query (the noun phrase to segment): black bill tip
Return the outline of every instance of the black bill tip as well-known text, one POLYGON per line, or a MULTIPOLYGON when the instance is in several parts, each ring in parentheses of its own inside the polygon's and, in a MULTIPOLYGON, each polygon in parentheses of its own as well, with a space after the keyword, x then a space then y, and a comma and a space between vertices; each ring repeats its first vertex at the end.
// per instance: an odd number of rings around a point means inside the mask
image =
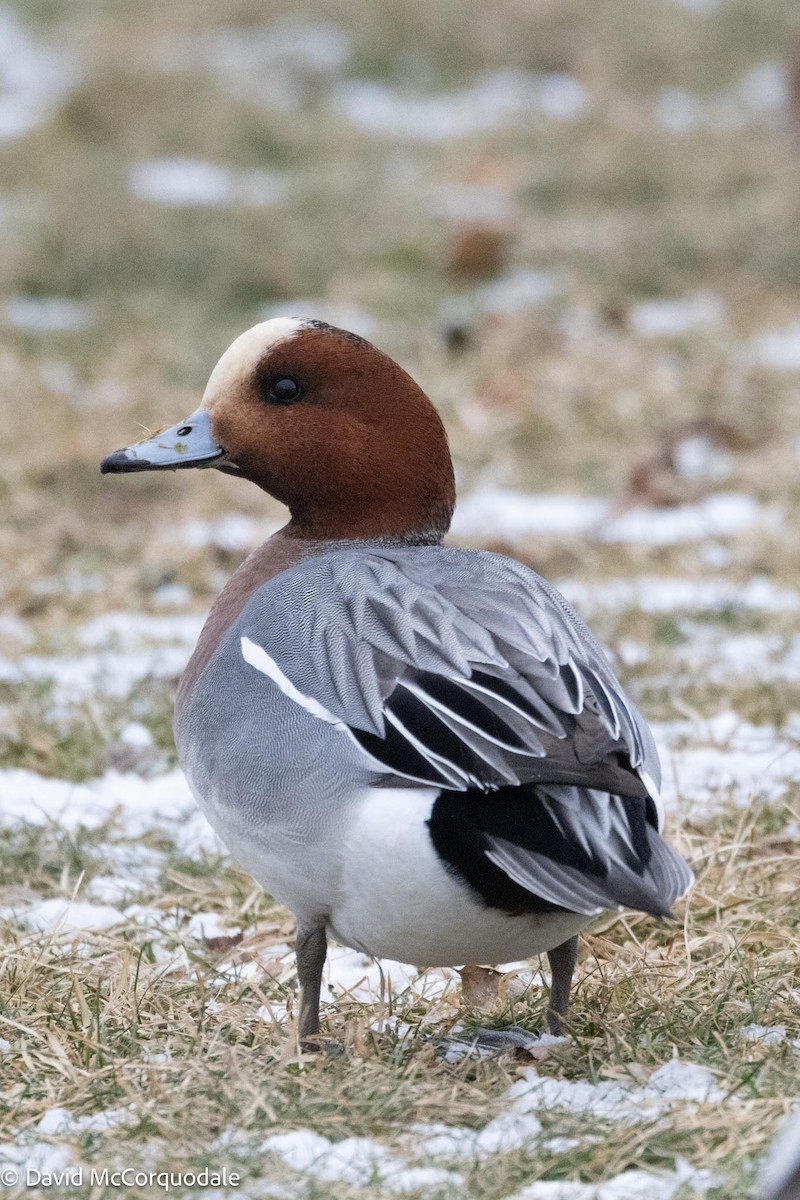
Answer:
POLYGON ((129 473, 145 471, 176 470, 207 467, 219 465, 225 458, 225 452, 211 433, 209 412, 200 408, 188 418, 144 440, 118 450, 103 459, 100 468, 101 474, 129 473))
POLYGON ((100 464, 100 474, 128 473, 156 469, 170 469, 168 468, 154 465, 146 461, 132 458, 126 449, 120 449, 105 457, 100 464))

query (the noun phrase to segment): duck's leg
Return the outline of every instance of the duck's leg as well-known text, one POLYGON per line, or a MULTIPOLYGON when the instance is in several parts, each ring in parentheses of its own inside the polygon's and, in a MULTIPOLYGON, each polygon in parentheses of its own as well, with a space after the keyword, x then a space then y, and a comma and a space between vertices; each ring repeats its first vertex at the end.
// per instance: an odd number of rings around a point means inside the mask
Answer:
POLYGON ((319 1011, 322 974, 327 952, 326 932, 324 927, 298 928, 296 938, 296 958, 300 995, 299 1027, 298 1031, 301 1048, 306 1051, 314 1051, 320 1048, 317 1038, 320 1028, 319 1011))
POLYGON ((551 970, 551 983, 550 996, 547 1014, 547 1023, 549 1032, 554 1035, 562 1034, 568 1010, 572 980, 577 959, 578 945, 578 937, 576 935, 548 951, 547 955, 551 970))
MULTIPOLYGON (((558 1036, 562 1034, 568 1010, 572 980, 577 959, 578 939, 577 935, 546 952, 551 969, 551 985, 547 1016, 548 1033, 558 1036)), ((446 1039, 443 1048, 446 1056, 451 1053, 456 1057, 460 1057, 467 1046, 478 1053, 497 1054, 527 1049, 538 1041, 538 1037, 516 1024, 502 1029, 479 1028, 467 1038, 456 1038, 446 1039)))

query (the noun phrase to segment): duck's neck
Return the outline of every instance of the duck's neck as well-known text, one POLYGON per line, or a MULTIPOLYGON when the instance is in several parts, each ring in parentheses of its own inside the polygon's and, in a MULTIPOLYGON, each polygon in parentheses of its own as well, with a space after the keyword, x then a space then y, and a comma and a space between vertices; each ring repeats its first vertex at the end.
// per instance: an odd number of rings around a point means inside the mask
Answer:
POLYGON ((442 541, 442 535, 413 534, 406 536, 382 536, 370 538, 324 538, 311 536, 290 522, 249 555, 230 578, 213 605, 192 656, 180 680, 176 703, 178 710, 187 697, 226 631, 239 615, 252 595, 257 589, 282 572, 313 556, 356 546, 363 548, 382 548, 437 544, 442 541))

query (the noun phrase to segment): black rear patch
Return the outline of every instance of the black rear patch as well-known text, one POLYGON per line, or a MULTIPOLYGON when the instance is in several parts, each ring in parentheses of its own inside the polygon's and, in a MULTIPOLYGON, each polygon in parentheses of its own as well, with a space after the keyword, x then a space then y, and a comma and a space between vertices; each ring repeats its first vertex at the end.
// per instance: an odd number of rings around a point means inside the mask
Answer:
MULTIPOLYGON (((510 913, 571 911, 532 893, 512 879, 485 855, 490 837, 500 838, 599 880, 606 880, 608 873, 606 864, 564 833, 551 813, 552 803, 544 803, 538 795, 536 785, 505 786, 489 793, 473 787, 465 792, 443 791, 435 801, 428 824, 433 845, 449 870, 464 880, 487 905, 510 913)), ((642 876, 651 857, 645 820, 645 803, 637 798, 615 797, 611 802, 623 805, 636 855, 629 854, 629 866, 642 876)))

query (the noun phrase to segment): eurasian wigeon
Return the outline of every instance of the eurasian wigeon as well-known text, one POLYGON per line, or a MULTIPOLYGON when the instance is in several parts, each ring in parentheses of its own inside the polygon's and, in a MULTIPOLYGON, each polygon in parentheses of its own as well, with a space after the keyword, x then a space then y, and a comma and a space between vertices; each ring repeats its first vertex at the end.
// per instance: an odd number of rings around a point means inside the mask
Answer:
POLYGON ((364 339, 319 321, 277 318, 255 326, 237 338, 215 365, 199 409, 180 424, 104 459, 103 473, 213 466, 251 481, 288 506, 291 520, 242 563, 218 597, 181 681, 176 704, 175 735, 180 761, 202 811, 236 858, 297 918, 297 964, 301 993, 299 1035, 305 1044, 319 1032, 319 996, 328 935, 347 947, 425 967, 504 962, 547 952, 553 970, 548 1025, 558 1031, 567 1009, 579 930, 597 913, 626 906, 663 917, 692 881, 687 864, 663 841, 659 761, 649 728, 620 687, 600 646, 564 598, 533 571, 499 554, 443 546, 456 496, 445 428, 428 397, 399 365, 364 339))

